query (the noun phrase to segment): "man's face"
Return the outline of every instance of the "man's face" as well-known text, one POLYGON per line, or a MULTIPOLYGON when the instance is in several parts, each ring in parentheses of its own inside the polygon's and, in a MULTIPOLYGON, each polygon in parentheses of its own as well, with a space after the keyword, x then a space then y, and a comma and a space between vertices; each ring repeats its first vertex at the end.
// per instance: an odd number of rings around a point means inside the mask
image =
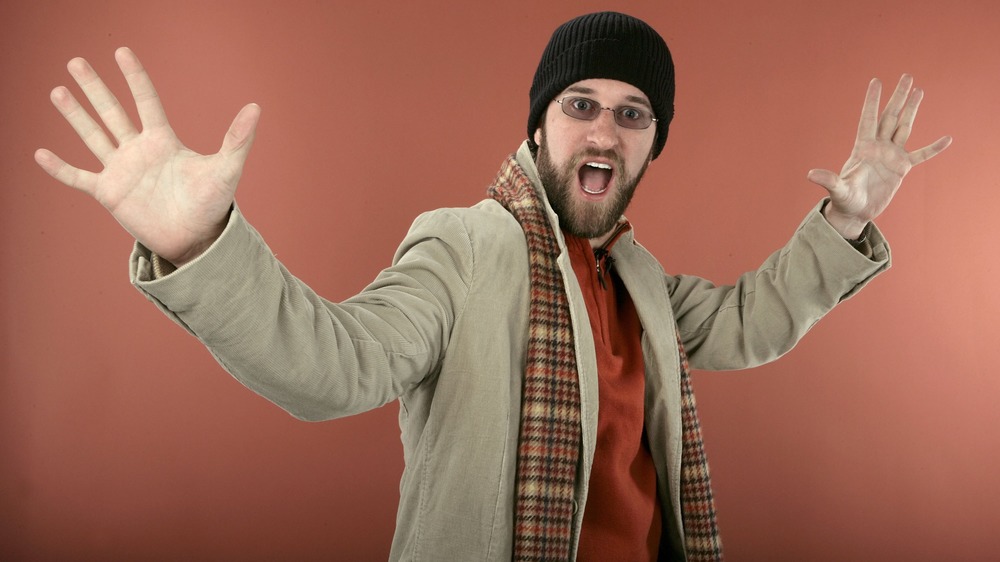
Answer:
POLYGON ((637 185, 651 159, 656 123, 645 129, 628 129, 617 124, 612 111, 601 111, 597 119, 590 121, 577 119, 564 113, 558 101, 570 96, 585 97, 608 109, 626 106, 639 107, 651 111, 648 99, 640 90, 624 82, 604 79, 591 79, 575 83, 556 96, 547 109, 543 124, 535 133, 534 140, 539 147, 536 164, 550 203, 560 219, 562 228, 571 234, 583 238, 599 240, 612 231, 631 200, 637 185))

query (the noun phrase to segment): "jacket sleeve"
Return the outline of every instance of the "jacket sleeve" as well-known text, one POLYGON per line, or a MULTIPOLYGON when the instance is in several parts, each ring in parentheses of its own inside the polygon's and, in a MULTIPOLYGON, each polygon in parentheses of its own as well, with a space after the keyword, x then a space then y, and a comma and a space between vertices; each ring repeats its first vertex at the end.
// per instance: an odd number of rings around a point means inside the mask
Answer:
POLYGON ((205 344, 217 361, 240 382, 302 420, 322 420, 354 414, 384 405, 434 372, 441 360, 458 310, 464 303, 471 276, 472 256, 468 235, 458 219, 443 210, 417 218, 391 264, 360 294, 338 304, 323 299, 284 268, 238 210, 233 211, 223 235, 199 258, 164 277, 154 278, 151 252, 137 244, 130 261, 131 282, 162 311, 205 344))
POLYGON ((824 201, 811 211, 785 246, 773 254, 755 271, 744 273, 733 286, 716 286, 703 279, 687 276, 666 277, 673 310, 692 367, 707 370, 721 370, 746 368, 772 361, 790 350, 816 322, 840 302, 852 296, 878 274, 890 267, 889 245, 875 226, 870 224, 868 239, 871 252, 867 255, 855 249, 834 230, 820 213, 824 201))

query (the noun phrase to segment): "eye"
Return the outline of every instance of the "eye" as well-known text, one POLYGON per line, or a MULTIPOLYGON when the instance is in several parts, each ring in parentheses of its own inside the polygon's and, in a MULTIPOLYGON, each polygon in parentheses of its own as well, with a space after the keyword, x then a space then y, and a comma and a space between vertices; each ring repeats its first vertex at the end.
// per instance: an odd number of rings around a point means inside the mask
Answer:
POLYGON ((570 104, 573 109, 581 113, 588 113, 592 111, 596 105, 594 101, 584 98, 570 98, 570 104))
POLYGON ((633 107, 621 107, 618 111, 619 115, 623 118, 630 121, 638 121, 642 120, 644 114, 643 110, 633 107))

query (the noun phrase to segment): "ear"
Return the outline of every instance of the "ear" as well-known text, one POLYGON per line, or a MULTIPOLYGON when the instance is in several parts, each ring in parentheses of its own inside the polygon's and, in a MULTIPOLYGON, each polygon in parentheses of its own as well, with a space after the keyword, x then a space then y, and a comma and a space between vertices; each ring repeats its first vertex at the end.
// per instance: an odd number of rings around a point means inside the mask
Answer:
POLYGON ((533 136, 533 141, 534 139, 535 144, 540 146, 542 143, 543 134, 541 128, 537 128, 533 136))

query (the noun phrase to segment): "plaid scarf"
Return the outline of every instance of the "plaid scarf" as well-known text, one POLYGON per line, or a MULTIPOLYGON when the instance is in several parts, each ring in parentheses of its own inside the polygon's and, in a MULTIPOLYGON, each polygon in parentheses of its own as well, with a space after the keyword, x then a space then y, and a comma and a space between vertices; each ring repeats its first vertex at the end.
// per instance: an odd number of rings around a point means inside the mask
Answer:
MULTIPOLYGON (((531 293, 529 313, 529 338, 522 394, 515 509, 514 561, 568 560, 571 549, 575 488, 581 442, 580 401, 574 337, 566 291, 557 262, 560 251, 555 235, 533 186, 512 155, 503 164, 487 194, 503 205, 521 225, 527 242, 531 293)), ((678 336, 681 364, 682 426, 683 436, 681 479, 681 507, 689 561, 722 560, 722 553, 710 483, 710 477, 696 412, 687 359, 678 336)))

